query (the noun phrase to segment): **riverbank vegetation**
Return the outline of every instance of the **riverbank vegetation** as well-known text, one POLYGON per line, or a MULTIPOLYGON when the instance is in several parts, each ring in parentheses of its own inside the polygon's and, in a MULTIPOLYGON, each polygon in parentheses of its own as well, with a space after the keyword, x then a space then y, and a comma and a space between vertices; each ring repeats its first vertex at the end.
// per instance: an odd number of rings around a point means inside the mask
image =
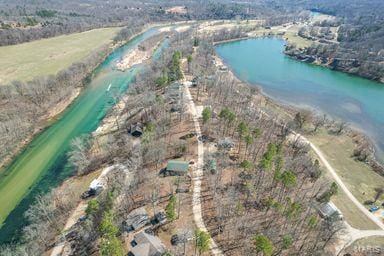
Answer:
MULTIPOLYGON (((8 85, 0 86, 0 105, 4 106, 1 111, 0 135, 3 139, 1 144, 0 157, 0 168, 5 166, 12 160, 13 156, 23 148, 35 134, 43 130, 49 121, 62 111, 76 98, 83 87, 87 85, 88 81, 90 75, 96 68, 113 50, 111 39, 118 29, 103 29, 79 34, 44 40, 39 42, 28 43, 36 46, 36 44, 48 50, 35 50, 47 54, 53 54, 48 52, 51 48, 43 44, 47 44, 55 47, 54 51, 57 53, 57 48, 67 50, 68 55, 64 54, 58 55, 57 74, 39 77, 27 82, 15 81, 8 85), (99 38, 99 32, 104 32, 110 37, 105 39, 106 44, 100 45, 102 41, 95 43, 95 38, 99 38), (91 48, 92 45, 99 45, 95 50, 91 48), (67 39, 71 42, 64 46, 67 39), (88 44, 89 48, 81 48, 88 44), (76 44, 78 48, 73 48, 76 44), (83 57, 80 56, 82 51, 83 57)), ((118 38, 124 41, 136 34, 139 29, 135 27, 125 31, 124 29, 117 34, 118 38)), ((31 58, 35 58, 34 53, 30 53, 31 58)), ((10 46, 18 48, 27 44, 17 46, 10 46)), ((49 62, 52 67, 54 63, 49 62)))
POLYGON ((33 80, 27 83, 17 82, 11 85, 0 87, 0 104, 3 106, 1 112, 0 135, 2 139, 0 152, 1 166, 6 165, 13 156, 18 151, 27 144, 30 138, 46 126, 48 120, 58 114, 55 109, 59 104, 64 104, 64 108, 59 108, 61 112, 78 95, 79 91, 86 83, 86 78, 104 59, 113 50, 107 45, 105 45, 90 54, 87 58, 73 64, 64 70, 60 71, 57 75, 45 77, 33 80))
MULTIPOLYGON (((120 255, 122 243, 126 249, 130 241, 123 242, 124 234, 121 229, 128 213, 139 207, 145 207, 152 215, 160 211, 171 213, 168 224, 162 228, 158 227, 154 230, 170 248, 171 235, 184 230, 193 237, 194 231, 193 217, 190 213, 192 200, 190 187, 191 181, 190 176, 178 177, 163 177, 159 175, 160 168, 165 165, 166 160, 176 158, 183 160, 193 159, 196 154, 196 141, 189 136, 195 127, 187 112, 171 111, 172 96, 178 89, 174 91, 167 86, 172 82, 168 81, 161 87, 156 82, 157 78, 165 72, 182 76, 180 72, 180 57, 186 52, 176 51, 171 47, 162 56, 160 60, 156 61, 144 70, 137 78, 136 83, 131 86, 127 95, 116 101, 120 102, 105 119, 114 118, 114 127, 103 133, 97 133, 85 141, 78 139, 74 141, 71 156, 87 155, 87 157, 71 157, 78 176, 85 177, 104 167, 114 166, 105 178, 105 189, 97 198, 97 208, 94 200, 89 201, 85 221, 80 221, 58 238, 66 241, 66 248, 72 250, 72 255, 91 254, 99 251, 103 255, 120 255), (130 126, 139 122, 144 125, 142 140, 133 138, 127 131, 130 126)), ((30 219, 30 223, 25 229, 19 244, 4 247, 0 255, 41 255, 45 252, 50 252, 55 243, 59 244, 60 240, 54 241, 62 230, 66 219, 75 208, 80 199, 79 195, 85 188, 76 188, 69 183, 68 191, 76 190, 71 204, 67 206, 49 195, 58 193, 62 190, 54 189, 46 198, 46 203, 40 205, 38 199, 35 204, 49 209, 40 208, 40 219, 30 219), (41 234, 35 232, 43 224, 45 232, 41 234), (65 213, 56 216, 57 209, 65 209, 65 213), (56 225, 45 225, 51 221, 55 220, 56 225), (28 230, 33 230, 35 236, 30 236, 28 230), (52 203, 57 205, 51 209, 52 203)), ((183 246, 176 249, 194 251, 194 244, 185 240, 183 246)), ((178 35, 179 41, 186 35, 178 35)), ((83 182, 89 186, 89 181, 83 182)))

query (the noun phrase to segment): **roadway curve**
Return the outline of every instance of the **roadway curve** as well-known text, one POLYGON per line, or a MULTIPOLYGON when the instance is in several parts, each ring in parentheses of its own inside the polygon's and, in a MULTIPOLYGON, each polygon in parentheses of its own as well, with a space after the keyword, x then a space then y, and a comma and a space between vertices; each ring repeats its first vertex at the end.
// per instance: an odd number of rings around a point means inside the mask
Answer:
POLYGON ((323 164, 332 176, 335 181, 338 185, 348 197, 359 209, 362 213, 363 213, 371 220, 382 230, 384 230, 384 223, 365 208, 363 204, 359 202, 356 198, 348 189, 335 170, 329 163, 323 153, 316 146, 303 136, 299 134, 294 134, 297 136, 303 141, 307 143, 317 155, 320 159, 323 164))

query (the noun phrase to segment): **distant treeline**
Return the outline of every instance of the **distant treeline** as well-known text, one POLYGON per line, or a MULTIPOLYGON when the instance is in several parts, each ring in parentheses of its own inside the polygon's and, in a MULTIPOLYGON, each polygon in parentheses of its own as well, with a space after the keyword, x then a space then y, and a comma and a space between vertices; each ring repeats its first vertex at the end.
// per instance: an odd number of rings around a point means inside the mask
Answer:
POLYGON ((247 19, 264 18, 271 25, 298 19, 298 9, 286 8, 276 8, 265 0, 250 3, 212 0, 208 1, 195 0, 185 1, 177 0, 172 2, 163 0, 150 0, 145 2, 130 0, 121 0, 111 1, 97 0, 85 3, 81 0, 62 1, 58 0, 46 1, 6 0, 0 2, 0 46, 17 44, 43 38, 47 38, 69 33, 80 32, 96 28, 111 26, 131 26, 137 23, 145 23, 167 21, 194 20, 219 19, 247 19), (187 12, 175 13, 167 11, 172 6, 184 6, 187 12))
MULTIPOLYGON (((336 16, 337 20, 332 24, 325 22, 316 25, 324 28, 329 27, 340 26, 337 32, 337 38, 338 44, 313 45, 301 53, 324 59, 328 64, 332 68, 383 82, 384 78, 384 17, 383 13, 384 7, 384 1, 380 0, 348 0, 344 1, 324 0, 312 0, 301 8, 312 9, 320 12, 336 16)), ((298 1, 289 1, 288 5, 296 3, 298 1)))

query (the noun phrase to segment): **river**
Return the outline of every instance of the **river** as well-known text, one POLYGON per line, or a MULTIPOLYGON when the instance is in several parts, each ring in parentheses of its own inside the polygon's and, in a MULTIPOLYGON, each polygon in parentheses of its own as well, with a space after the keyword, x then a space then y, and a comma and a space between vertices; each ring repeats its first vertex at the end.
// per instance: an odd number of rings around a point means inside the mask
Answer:
POLYGON ((216 52, 239 78, 251 84, 260 86, 265 94, 286 104, 301 107, 307 107, 327 114, 333 118, 345 120, 352 126, 367 134, 375 143, 379 159, 384 160, 384 84, 379 83, 322 67, 297 61, 288 57, 283 53, 284 41, 277 38, 259 38, 230 42, 216 45, 216 52))
POLYGON ((96 129, 103 118, 114 103, 113 95, 119 95, 125 92, 139 70, 139 66, 133 67, 124 72, 116 71, 115 66, 116 62, 126 53, 151 36, 158 32, 158 28, 152 28, 130 40, 127 44, 117 49, 106 58, 92 74, 90 81, 81 94, 64 113, 59 116, 52 124, 37 136, 33 140, 27 147, 0 176, 0 221, 3 225, 0 230, 0 243, 9 242, 18 238, 26 221, 23 215, 38 194, 43 193, 56 186, 73 173, 67 162, 66 156, 72 139, 79 136, 90 133, 96 129), (110 90, 107 90, 110 85, 110 90))

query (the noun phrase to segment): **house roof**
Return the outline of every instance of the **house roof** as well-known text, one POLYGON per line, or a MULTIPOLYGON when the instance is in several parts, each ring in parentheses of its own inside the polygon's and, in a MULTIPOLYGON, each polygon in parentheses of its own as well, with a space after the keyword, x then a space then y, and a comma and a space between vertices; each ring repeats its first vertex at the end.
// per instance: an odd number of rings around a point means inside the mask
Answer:
POLYGON ((145 225, 149 220, 149 216, 146 211, 144 207, 140 207, 142 208, 138 208, 130 212, 126 219, 125 218, 125 223, 126 225, 130 225, 135 229, 139 228, 145 225))
POLYGON ((140 123, 136 123, 138 124, 131 124, 130 127, 130 131, 128 131, 132 134, 135 133, 139 133, 142 134, 143 132, 142 124, 140 123))
POLYGON ((170 171, 187 171, 189 167, 189 166, 188 162, 176 160, 171 160, 169 161, 168 161, 166 169, 170 171))
POLYGON ((339 211, 338 210, 335 205, 331 202, 329 202, 321 204, 319 210, 322 215, 327 217, 331 216, 335 213, 339 211))
POLYGON ((137 233, 134 237, 134 239, 137 244, 136 246, 131 249, 131 253, 135 255, 136 256, 159 256, 163 253, 165 252, 165 246, 164 246, 159 238, 155 236, 148 234, 143 231, 139 233, 137 233))

